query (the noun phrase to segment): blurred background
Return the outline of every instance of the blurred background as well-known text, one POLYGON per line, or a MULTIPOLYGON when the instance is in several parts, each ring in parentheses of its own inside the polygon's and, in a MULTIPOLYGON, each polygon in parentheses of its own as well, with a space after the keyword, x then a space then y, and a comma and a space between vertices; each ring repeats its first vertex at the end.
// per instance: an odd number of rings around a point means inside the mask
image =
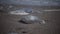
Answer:
POLYGON ((60 34, 60 0, 0 0, 0 34, 60 34), (36 17, 31 18, 33 17, 28 17, 27 19, 27 16, 36 16, 37 17, 36 20, 38 21, 31 21, 36 19, 34 18, 36 17), (23 20, 21 19, 24 18, 23 20), (25 17, 26 15, 26 19, 25 17), (37 20, 37 18, 38 18, 38 19, 37 20), (21 22, 21 20, 22 20, 22 21, 21 22), (28 22, 28 20, 29 20, 29 21, 28 22), (39 23, 38 24, 38 22, 39 22, 39 23))

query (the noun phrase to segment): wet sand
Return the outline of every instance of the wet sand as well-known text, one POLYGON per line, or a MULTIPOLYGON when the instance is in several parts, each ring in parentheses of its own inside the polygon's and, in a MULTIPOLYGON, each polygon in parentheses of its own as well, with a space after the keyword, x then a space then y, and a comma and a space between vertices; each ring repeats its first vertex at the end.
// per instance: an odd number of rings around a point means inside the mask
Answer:
POLYGON ((44 24, 23 24, 19 22, 18 22, 21 18, 21 16, 17 15, 12 15, 5 13, 0 12, 0 34, 6 34, 10 32, 17 32, 19 34, 60 34, 60 11, 42 11, 42 13, 37 16, 40 16, 44 19, 46 23, 44 24))

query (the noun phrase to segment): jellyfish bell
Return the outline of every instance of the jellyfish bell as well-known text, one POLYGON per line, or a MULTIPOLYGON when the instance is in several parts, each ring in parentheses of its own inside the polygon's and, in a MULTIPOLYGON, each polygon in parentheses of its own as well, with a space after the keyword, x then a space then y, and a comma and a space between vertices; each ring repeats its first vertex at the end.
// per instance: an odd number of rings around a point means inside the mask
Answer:
POLYGON ((21 22, 25 22, 23 23, 27 24, 25 23, 30 24, 45 24, 45 21, 42 19, 36 16, 29 15, 21 18, 21 22))

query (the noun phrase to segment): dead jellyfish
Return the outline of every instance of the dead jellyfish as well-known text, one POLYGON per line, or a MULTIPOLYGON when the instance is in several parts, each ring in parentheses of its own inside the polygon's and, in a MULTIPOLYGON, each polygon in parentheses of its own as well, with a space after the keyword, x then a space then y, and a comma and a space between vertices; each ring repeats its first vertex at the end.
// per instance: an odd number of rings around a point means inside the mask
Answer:
POLYGON ((29 15, 31 16, 26 16, 20 19, 22 20, 18 21, 21 23, 28 24, 45 24, 45 21, 42 19, 36 16, 33 16, 29 15))

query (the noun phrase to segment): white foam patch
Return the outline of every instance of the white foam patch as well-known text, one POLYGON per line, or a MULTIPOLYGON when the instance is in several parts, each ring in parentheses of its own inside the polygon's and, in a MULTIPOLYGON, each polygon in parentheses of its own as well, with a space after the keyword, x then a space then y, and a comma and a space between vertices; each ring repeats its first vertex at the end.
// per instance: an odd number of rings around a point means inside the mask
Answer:
POLYGON ((19 15, 28 15, 30 13, 23 12, 11 11, 10 14, 19 15))

